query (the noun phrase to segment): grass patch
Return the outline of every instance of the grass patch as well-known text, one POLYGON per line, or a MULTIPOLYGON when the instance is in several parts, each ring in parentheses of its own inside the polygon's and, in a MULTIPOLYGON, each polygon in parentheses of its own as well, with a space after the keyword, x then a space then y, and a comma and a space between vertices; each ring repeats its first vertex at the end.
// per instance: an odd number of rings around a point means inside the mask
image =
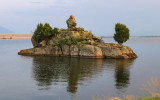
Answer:
POLYGON ((138 99, 136 100, 160 100, 160 97, 147 97, 138 99))

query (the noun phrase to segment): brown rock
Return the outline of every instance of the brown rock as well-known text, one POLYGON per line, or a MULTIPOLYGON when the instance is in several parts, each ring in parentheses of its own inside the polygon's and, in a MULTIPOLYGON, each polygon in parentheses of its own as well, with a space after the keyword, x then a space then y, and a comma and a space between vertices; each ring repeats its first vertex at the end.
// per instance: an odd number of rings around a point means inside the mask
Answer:
POLYGON ((40 42, 41 47, 42 46, 46 46, 47 44, 46 40, 42 40, 44 41, 40 42))
POLYGON ((33 45, 33 47, 37 47, 38 45, 38 43, 32 38, 31 37, 31 41, 33 45))
MULTIPOLYGON (((80 49, 78 46, 74 45, 71 46, 69 51, 69 46, 64 45, 62 48, 63 53, 64 55, 62 56, 70 56, 68 55, 73 56, 85 57, 100 58, 113 58, 126 59, 130 59, 137 58, 137 56, 133 51, 132 49, 126 46, 120 47, 118 47, 115 43, 113 47, 113 44, 108 44, 104 45, 106 44, 99 46, 89 45, 85 44, 85 45, 80 47, 80 49)), ((61 56, 62 54, 61 49, 58 47, 47 46, 45 47, 39 47, 23 50, 22 50, 17 54, 24 55, 42 55, 57 56, 61 56)))
POLYGON ((79 49, 78 46, 74 45, 72 45, 70 49, 70 52, 71 56, 78 56, 79 49))
POLYGON ((84 46, 80 48, 80 56, 81 56, 84 57, 82 56, 87 57, 92 57, 103 58, 103 54, 101 48, 91 45, 84 45, 84 46))
POLYGON ((76 25, 77 25, 74 15, 71 15, 67 21, 66 21, 68 28, 68 29, 72 30, 76 29, 76 25))
POLYGON ((97 36, 93 36, 94 41, 99 42, 101 42, 101 39, 98 37, 97 36))

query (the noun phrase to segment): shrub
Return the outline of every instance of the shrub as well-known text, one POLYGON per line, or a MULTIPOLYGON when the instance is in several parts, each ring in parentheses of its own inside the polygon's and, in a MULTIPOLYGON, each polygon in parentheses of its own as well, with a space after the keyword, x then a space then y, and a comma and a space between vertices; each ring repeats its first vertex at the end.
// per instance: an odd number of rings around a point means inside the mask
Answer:
POLYGON ((114 35, 114 40, 118 42, 119 44, 123 44, 125 42, 129 39, 129 34, 130 36, 129 31, 129 30, 126 25, 118 23, 115 25, 115 29, 116 33, 114 35))
POLYGON ((84 43, 85 45, 86 40, 85 42, 85 38, 81 37, 82 36, 78 36, 73 39, 73 44, 77 45, 78 47, 78 56, 80 56, 80 48, 84 43))
POLYGON ((61 36, 58 35, 56 40, 53 45, 54 46, 58 46, 61 50, 63 56, 63 53, 62 46, 66 44, 66 39, 61 37, 61 36))
POLYGON ((54 42, 53 46, 58 46, 61 50, 63 56, 63 52, 62 47, 64 45, 68 45, 69 47, 69 56, 70 54, 70 49, 71 45, 74 45, 72 44, 77 45, 79 50, 78 51, 78 55, 80 51, 80 47, 84 44, 85 44, 85 39, 82 37, 78 36, 74 38, 68 37, 70 36, 62 37, 59 35, 58 35, 55 42, 54 42))
POLYGON ((65 44, 69 46, 71 46, 73 43, 73 39, 71 37, 67 36, 65 38, 65 44))
POLYGON ((76 36, 78 37, 73 38, 73 44, 80 46, 79 47, 83 45, 84 43, 85 45, 85 38, 80 36, 76 36))
POLYGON ((150 94, 153 96, 151 97, 159 97, 160 99, 160 81, 159 83, 158 79, 154 78, 151 78, 150 81, 149 80, 145 86, 144 84, 144 88, 141 88, 150 94))
POLYGON ((57 28, 52 29, 52 27, 47 23, 44 24, 44 26, 41 22, 40 24, 38 24, 36 29, 35 30, 32 38, 38 43, 39 43, 44 40, 48 40, 51 36, 56 36, 58 33, 59 29, 57 28))
POLYGON ((70 54, 71 49, 70 51, 71 47, 71 46, 73 43, 73 39, 71 37, 67 36, 65 38, 65 44, 69 46, 69 56, 70 54))

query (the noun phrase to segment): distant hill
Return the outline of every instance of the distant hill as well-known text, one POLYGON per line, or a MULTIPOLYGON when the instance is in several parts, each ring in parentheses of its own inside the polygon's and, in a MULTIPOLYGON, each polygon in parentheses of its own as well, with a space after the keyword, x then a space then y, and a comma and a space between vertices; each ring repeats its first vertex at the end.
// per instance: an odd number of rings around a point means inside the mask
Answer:
POLYGON ((8 29, 1 26, 0 27, 0 34, 13 34, 16 33, 8 29))

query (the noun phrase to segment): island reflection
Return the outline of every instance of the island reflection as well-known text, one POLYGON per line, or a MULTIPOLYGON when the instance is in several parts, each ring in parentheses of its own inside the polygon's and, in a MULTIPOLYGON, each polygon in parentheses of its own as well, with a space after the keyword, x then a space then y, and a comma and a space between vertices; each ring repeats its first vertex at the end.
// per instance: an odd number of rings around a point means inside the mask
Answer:
POLYGON ((130 74, 129 69, 130 71, 130 66, 132 65, 134 60, 127 60, 107 59, 82 59, 76 58, 56 57, 33 57, 33 67, 32 74, 35 81, 36 79, 37 84, 40 88, 40 90, 44 90, 52 88, 51 87, 51 85, 55 85, 60 82, 66 82, 67 84, 67 91, 71 93, 76 93, 78 88, 78 85, 81 83, 85 82, 85 80, 91 80, 99 76, 103 70, 115 70, 113 71, 115 78, 115 88, 120 89, 126 88, 128 86, 130 78, 130 74))

